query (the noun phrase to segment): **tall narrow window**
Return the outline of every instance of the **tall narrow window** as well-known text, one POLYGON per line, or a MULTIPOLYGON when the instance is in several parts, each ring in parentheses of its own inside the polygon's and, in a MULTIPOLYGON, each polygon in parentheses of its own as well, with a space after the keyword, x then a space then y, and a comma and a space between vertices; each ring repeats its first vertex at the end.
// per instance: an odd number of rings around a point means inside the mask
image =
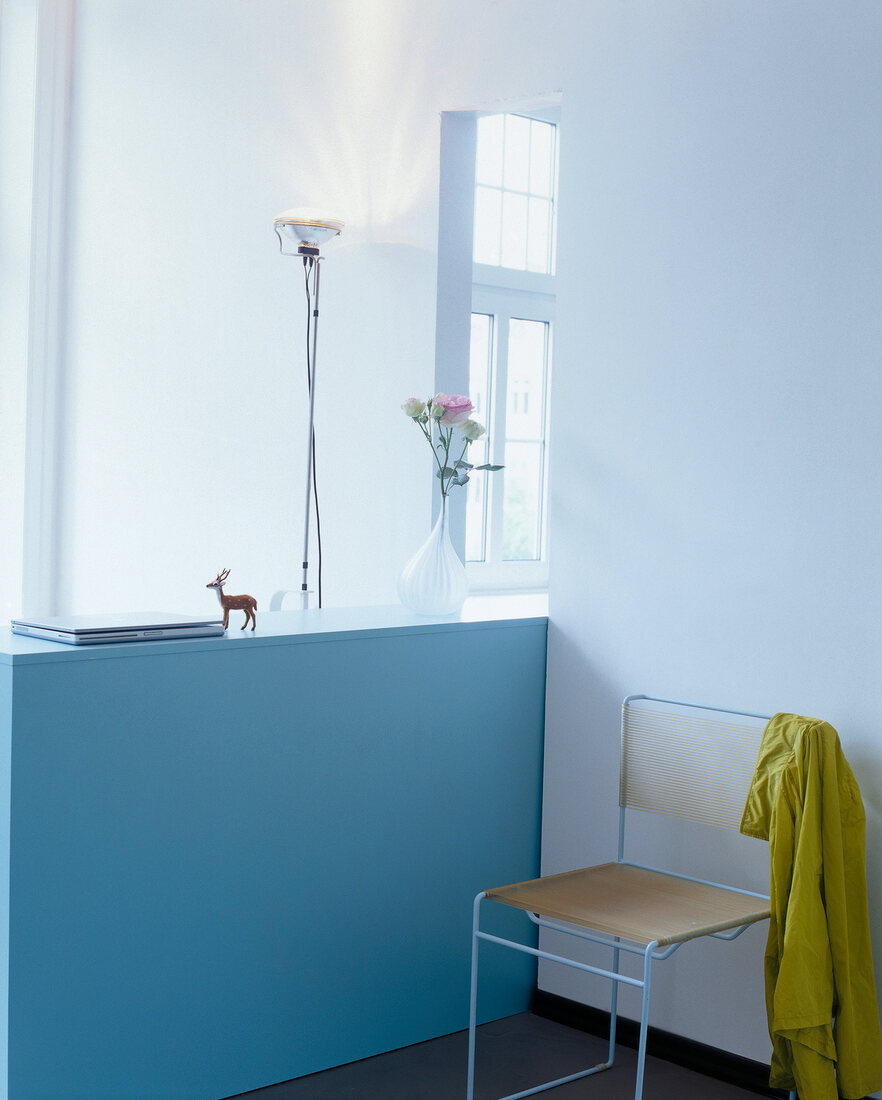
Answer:
POLYGON ((477 126, 474 256, 475 263, 548 274, 553 272, 555 149, 556 126, 549 122, 512 114, 499 114, 480 117, 477 126))
POLYGON ((477 119, 470 372, 470 393, 488 430, 487 442, 472 445, 470 462, 504 464, 504 470, 490 476, 472 478, 468 487, 466 523, 466 558, 473 589, 540 588, 547 584, 548 407, 555 294, 554 277, 558 126, 552 117, 510 114, 485 114, 477 119))

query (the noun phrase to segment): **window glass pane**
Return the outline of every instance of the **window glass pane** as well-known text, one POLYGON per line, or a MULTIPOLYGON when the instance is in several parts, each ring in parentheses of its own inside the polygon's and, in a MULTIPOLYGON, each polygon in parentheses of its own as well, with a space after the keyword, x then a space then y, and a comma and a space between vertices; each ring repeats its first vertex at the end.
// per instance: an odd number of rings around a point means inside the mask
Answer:
POLYGON ((477 121, 477 140, 476 183, 502 187, 504 119, 505 115, 498 114, 480 117, 477 121))
POLYGON ((544 404, 547 333, 547 323, 511 318, 509 329, 506 429, 507 440, 542 440, 544 432, 544 404))
POLYGON ((476 187, 473 262, 494 265, 500 265, 500 234, 502 214, 502 192, 485 187, 476 187))
POLYGON ((503 560, 537 560, 540 556, 540 491, 542 480, 543 445, 539 443, 507 442, 505 449, 503 538, 503 560))
MULTIPOLYGON (((483 314, 472 314, 469 368, 469 395, 475 407, 473 417, 481 422, 488 430, 488 434, 470 445, 465 458, 473 465, 480 465, 489 461, 488 450, 491 371, 493 346, 493 317, 483 314)), ((467 561, 482 561, 486 560, 488 493, 489 489, 487 473, 480 473, 471 478, 466 488, 466 526, 465 557, 467 561)))
POLYGON ((528 203, 527 271, 550 273, 550 229, 552 206, 551 201, 530 197, 528 203))
POLYGON ((517 115, 505 115, 504 172, 504 188, 525 192, 528 191, 530 158, 530 134, 531 120, 517 115))
POLYGON ((466 517, 465 560, 471 562, 482 562, 486 560, 486 525, 488 484, 486 473, 479 473, 469 481, 467 486, 466 517))
POLYGON ((552 196, 553 183, 554 146, 553 141, 555 128, 552 124, 533 120, 531 124, 530 167, 530 181, 529 190, 533 195, 552 196))
MULTIPOLYGON (((477 420, 489 430, 489 393, 492 357, 492 328, 493 316, 474 312, 471 316, 471 334, 469 368, 469 395, 475 407, 472 417, 477 420)), ((470 450, 473 454, 478 453, 478 447, 486 447, 485 436, 471 445, 470 450)))
POLYGON ((527 228, 527 198, 523 195, 507 192, 502 192, 502 228, 501 257, 500 261, 502 266, 524 270, 526 260, 527 228))
POLYGON ((551 274, 553 261, 553 202, 556 126, 552 124, 512 114, 478 118, 478 137, 474 242, 473 259, 478 263, 551 274))

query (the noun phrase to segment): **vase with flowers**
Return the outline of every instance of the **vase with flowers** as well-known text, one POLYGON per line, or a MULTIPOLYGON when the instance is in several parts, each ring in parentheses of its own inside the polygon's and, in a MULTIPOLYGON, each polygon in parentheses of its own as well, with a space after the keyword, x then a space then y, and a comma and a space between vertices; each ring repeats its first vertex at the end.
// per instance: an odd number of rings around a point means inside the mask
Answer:
POLYGON ((475 406, 466 395, 439 393, 426 401, 415 398, 409 399, 400 407, 422 433, 431 449, 435 465, 435 476, 440 482, 441 505, 438 517, 427 540, 405 566, 398 581, 398 597, 404 605, 420 614, 445 615, 460 611, 468 591, 468 583, 464 566, 451 542, 449 531, 448 496, 454 488, 467 485, 473 472, 500 470, 502 466, 487 464, 475 466, 465 460, 470 444, 485 434, 487 429, 471 416, 475 406), (454 431, 460 433, 454 441, 454 431))

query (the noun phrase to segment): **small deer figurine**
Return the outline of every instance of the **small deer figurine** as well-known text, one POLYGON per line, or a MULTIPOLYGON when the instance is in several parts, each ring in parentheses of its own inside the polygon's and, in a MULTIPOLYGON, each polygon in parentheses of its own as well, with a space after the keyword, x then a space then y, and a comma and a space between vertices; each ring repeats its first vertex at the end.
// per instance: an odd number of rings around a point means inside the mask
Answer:
POLYGON ((224 595, 223 588, 229 574, 229 568, 219 573, 214 581, 205 586, 217 590, 218 599, 223 610, 223 623, 225 630, 228 626, 230 610, 242 610, 245 614, 245 621, 241 629, 245 629, 250 619, 252 632, 255 628, 257 603, 255 598, 249 595, 224 595))

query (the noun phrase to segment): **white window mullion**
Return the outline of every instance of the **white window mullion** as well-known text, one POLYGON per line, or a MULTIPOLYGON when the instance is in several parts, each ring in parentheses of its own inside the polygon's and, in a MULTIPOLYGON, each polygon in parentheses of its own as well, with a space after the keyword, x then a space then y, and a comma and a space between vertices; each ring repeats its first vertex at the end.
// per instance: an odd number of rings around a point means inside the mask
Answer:
POLYGON ((547 561, 548 519, 547 513, 548 499, 548 450, 549 428, 549 402, 551 378, 553 327, 550 323, 546 330, 545 359, 542 392, 542 441, 540 449, 541 461, 539 536, 541 560, 547 561))
MULTIPOLYGON (((493 430, 490 442, 490 464, 504 466, 505 458, 507 386, 509 327, 509 314, 496 312, 494 330, 496 343, 494 361, 492 392, 493 410, 492 416, 493 430)), ((487 545, 487 561, 495 565, 502 561, 502 537, 503 533, 505 469, 487 475, 490 481, 489 506, 489 527, 487 545)))

